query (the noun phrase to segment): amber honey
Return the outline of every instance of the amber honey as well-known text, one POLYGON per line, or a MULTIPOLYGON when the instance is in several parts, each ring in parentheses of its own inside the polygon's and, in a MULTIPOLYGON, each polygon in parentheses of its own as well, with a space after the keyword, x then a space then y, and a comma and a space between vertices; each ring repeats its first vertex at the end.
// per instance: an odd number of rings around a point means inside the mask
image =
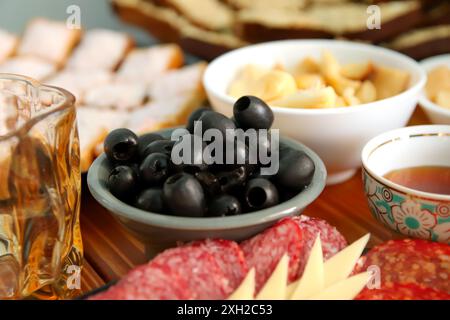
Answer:
POLYGON ((450 166, 421 166, 417 167, 413 167, 400 169, 389 172, 383 177, 397 184, 413 189, 425 192, 433 193, 437 194, 450 195, 450 166))

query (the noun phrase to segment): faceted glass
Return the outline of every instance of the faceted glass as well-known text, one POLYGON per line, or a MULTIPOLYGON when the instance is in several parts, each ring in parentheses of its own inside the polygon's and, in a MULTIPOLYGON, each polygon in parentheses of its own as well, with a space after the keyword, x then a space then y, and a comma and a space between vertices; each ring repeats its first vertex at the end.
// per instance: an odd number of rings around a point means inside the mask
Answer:
POLYGON ((12 75, 0 74, 0 299, 36 298, 41 299, 67 299, 79 294, 79 277, 81 269, 83 253, 79 223, 80 189, 81 185, 80 170, 79 142, 76 121, 75 99, 70 93, 62 89, 46 86, 28 78, 12 75))

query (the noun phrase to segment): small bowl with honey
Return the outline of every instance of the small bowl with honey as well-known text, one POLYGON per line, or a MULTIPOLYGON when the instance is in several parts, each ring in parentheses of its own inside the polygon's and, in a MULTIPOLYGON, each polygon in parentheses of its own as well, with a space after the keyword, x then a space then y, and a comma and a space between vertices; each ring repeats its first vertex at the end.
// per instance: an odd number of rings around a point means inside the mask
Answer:
POLYGON ((390 228, 409 237, 442 242, 450 244, 450 125, 428 125, 424 126, 413 126, 386 132, 370 140, 362 150, 363 176, 364 187, 370 210, 375 218, 390 228))

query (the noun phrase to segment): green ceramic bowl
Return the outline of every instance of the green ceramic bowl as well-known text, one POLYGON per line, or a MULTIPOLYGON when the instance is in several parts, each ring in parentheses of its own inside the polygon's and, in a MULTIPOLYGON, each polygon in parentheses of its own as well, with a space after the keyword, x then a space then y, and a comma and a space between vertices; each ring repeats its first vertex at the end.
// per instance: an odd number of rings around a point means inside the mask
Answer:
MULTIPOLYGON (((180 242, 209 238, 220 238, 240 241, 248 238, 263 230, 283 217, 298 215, 311 203, 318 197, 324 188, 326 179, 326 169, 321 159, 311 150, 300 143, 290 139, 281 137, 280 142, 296 149, 304 151, 314 161, 316 169, 311 185, 305 190, 289 200, 270 208, 236 216, 228 217, 194 218, 173 216, 148 212, 131 206, 121 201, 112 195, 108 189, 106 184, 109 172, 111 168, 104 153, 95 160, 88 172, 87 182, 91 193, 98 202, 112 213, 114 217, 130 231, 145 243, 147 256, 150 258, 163 249, 173 246, 180 242)), ((163 135, 169 137, 173 129, 158 132, 163 135)))

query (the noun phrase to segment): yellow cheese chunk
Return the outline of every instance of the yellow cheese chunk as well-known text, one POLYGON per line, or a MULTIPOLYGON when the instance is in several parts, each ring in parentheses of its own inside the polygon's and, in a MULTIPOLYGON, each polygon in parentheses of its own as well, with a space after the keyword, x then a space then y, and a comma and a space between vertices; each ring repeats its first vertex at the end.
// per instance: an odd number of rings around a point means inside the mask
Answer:
POLYGON ((355 298, 368 282, 370 278, 370 272, 365 272, 356 275, 344 280, 337 283, 327 288, 321 292, 309 298, 311 300, 351 300, 355 298))
POLYGON ((322 248, 320 237, 318 235, 312 248, 301 279, 299 280, 297 285, 294 291, 290 297, 291 300, 298 300, 305 299, 316 294, 320 292, 324 289, 324 268, 322 248))
POLYGON ((286 253, 280 260, 272 274, 258 294, 256 298, 258 300, 282 300, 286 298, 286 292, 288 276, 289 259, 286 253))
POLYGON ((254 299, 255 287, 255 270, 253 267, 248 273, 238 288, 229 296, 228 300, 252 300, 254 299))
POLYGON ((314 88, 299 90, 293 94, 287 95, 279 99, 271 101, 271 105, 280 107, 297 108, 331 108, 335 106, 336 100, 336 93, 332 87, 326 87, 324 88, 314 88))
POLYGON ((324 268, 325 284, 325 288, 335 284, 347 278, 351 273, 355 266, 357 261, 361 255, 370 237, 370 234, 367 234, 339 252, 324 263, 324 268))

